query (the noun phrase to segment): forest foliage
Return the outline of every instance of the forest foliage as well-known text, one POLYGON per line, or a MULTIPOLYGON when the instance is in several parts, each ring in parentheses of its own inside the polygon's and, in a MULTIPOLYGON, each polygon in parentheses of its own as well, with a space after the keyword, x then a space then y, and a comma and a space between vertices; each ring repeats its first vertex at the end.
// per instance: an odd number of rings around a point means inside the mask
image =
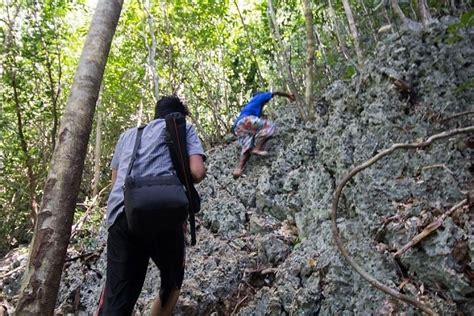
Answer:
MULTIPOLYGON (((207 148, 226 139, 233 119, 252 91, 266 89, 289 90, 300 96, 297 106, 305 119, 313 119, 315 114, 312 110, 320 92, 332 81, 349 79, 362 70, 364 62, 383 35, 379 30, 390 24, 396 30, 403 19, 425 22, 447 14, 461 18, 450 29, 452 42, 458 40, 459 30, 473 25, 474 17, 469 1, 375 0, 314 1, 308 0, 224 0, 164 1, 137 0, 125 2, 108 60, 97 106, 93 135, 90 140, 76 213, 77 220, 95 209, 85 227, 102 221, 103 215, 97 206, 103 204, 110 179, 109 164, 118 135, 126 129, 151 119, 155 102, 160 95, 176 94, 183 98, 191 111, 191 118, 207 148), (308 49, 308 33, 312 31, 314 50, 308 49), (421 8, 423 3, 428 7, 429 17, 421 8), (310 99, 306 96, 308 85, 312 86, 310 99), (309 73, 315 78, 308 82, 309 73)), ((57 140, 59 125, 96 1, 76 0, 3 0, 0 4, 0 36, 3 44, 0 48, 0 202, 0 253, 30 240, 36 213, 39 207, 51 157, 57 140)))

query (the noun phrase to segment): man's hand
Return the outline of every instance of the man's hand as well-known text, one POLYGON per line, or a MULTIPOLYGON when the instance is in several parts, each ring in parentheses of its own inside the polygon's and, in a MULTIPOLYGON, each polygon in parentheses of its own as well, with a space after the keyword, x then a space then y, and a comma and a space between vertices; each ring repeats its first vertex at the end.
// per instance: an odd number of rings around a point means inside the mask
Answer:
POLYGON ((273 93, 275 95, 285 97, 289 99, 291 100, 289 101, 295 101, 296 99, 295 95, 292 93, 288 93, 277 91, 273 93))

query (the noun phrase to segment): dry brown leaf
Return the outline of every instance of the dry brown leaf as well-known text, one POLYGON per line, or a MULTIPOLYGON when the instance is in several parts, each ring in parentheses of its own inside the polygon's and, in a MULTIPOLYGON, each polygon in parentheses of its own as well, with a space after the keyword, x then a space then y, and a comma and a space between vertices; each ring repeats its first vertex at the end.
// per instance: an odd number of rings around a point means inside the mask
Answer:
POLYGON ((317 260, 311 257, 308 260, 308 265, 312 268, 314 268, 317 264, 317 260))

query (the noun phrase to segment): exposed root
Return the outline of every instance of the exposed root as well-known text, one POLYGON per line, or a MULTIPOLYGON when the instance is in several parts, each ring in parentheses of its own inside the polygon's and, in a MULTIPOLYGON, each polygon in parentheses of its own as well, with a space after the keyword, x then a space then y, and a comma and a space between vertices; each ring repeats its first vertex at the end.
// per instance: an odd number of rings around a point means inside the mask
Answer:
POLYGON ((401 149, 410 149, 423 148, 429 146, 432 142, 459 134, 471 133, 474 132, 474 126, 468 126, 470 127, 461 128, 448 131, 433 135, 424 141, 412 143, 406 143, 394 144, 389 148, 382 151, 370 159, 352 169, 340 182, 336 188, 332 205, 331 216, 333 237, 339 250, 343 256, 352 267, 356 271, 374 287, 397 299, 407 303, 431 315, 437 315, 437 313, 424 304, 409 296, 404 295, 393 289, 383 284, 377 280, 352 259, 350 255, 344 246, 340 237, 337 225, 337 210, 340 197, 343 189, 347 182, 359 172, 367 168, 382 158, 391 154, 395 151, 401 149))

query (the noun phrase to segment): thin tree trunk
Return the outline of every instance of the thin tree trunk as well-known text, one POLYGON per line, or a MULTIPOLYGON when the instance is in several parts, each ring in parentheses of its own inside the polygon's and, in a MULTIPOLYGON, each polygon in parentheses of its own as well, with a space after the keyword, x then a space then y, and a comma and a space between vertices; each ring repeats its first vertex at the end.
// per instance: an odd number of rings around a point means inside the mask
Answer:
POLYGON ((455 0, 447 0, 449 3, 451 11, 451 14, 455 14, 457 10, 457 9, 456 5, 455 0))
POLYGON ((315 69, 314 65, 315 45, 315 38, 313 28, 313 17, 311 4, 311 0, 303 0, 303 8, 305 20, 306 34, 307 39, 306 44, 306 59, 305 98, 305 102, 310 118, 313 114, 313 102, 314 76, 315 69))
POLYGON ((252 61, 254 62, 257 68, 257 73, 259 77, 259 79, 263 82, 264 80, 261 73, 256 57, 257 55, 256 50, 255 50, 250 36, 248 32, 247 27, 238 5, 238 1, 234 0, 234 2, 242 24, 242 26, 246 35, 247 40, 251 50, 252 61))
MULTIPOLYGON (((35 0, 34 9, 35 22, 41 36, 40 39, 43 50, 45 54, 45 59, 47 74, 48 76, 49 94, 51 101, 51 113, 53 118, 53 122, 51 130, 51 151, 53 151, 56 143, 57 131, 59 123, 58 108, 58 100, 61 90, 61 78, 62 74, 61 59, 60 50, 58 46, 56 46, 58 58, 58 80, 56 84, 53 75, 53 64, 49 53, 49 49, 46 44, 44 40, 44 34, 41 26, 39 22, 38 14, 41 9, 39 3, 35 0)), ((53 24, 56 26, 56 23, 53 24)))
MULTIPOLYGON (((168 72, 169 76, 168 81, 170 92, 171 94, 175 94, 177 89, 176 85, 176 81, 177 79, 174 73, 175 71, 174 61, 173 54, 174 48, 172 43, 170 39, 167 49, 168 61, 168 68, 169 66, 168 72)), ((170 26, 168 13, 167 8, 167 4, 166 0, 164 1, 160 1, 165 21, 165 28, 168 38, 171 39, 171 30, 170 26)))
POLYGON ((398 1, 399 0, 391 0, 392 11, 393 10, 395 14, 395 15, 399 17, 400 21, 401 19, 404 23, 407 19, 405 15, 399 6, 398 1))
POLYGON ((219 139, 223 137, 222 133, 225 129, 226 123, 222 119, 219 109, 219 103, 213 101, 217 98, 213 98, 212 92, 207 83, 212 81, 210 78, 206 78, 205 73, 201 71, 200 66, 195 68, 196 74, 200 77, 202 82, 202 86, 206 92, 207 100, 202 100, 202 103, 209 105, 212 115, 211 114, 213 125, 214 125, 215 133, 219 139))
POLYGON ((390 26, 392 23, 392 21, 388 13, 387 7, 384 4, 383 9, 383 15, 385 19, 386 23, 388 23, 390 26))
POLYGON ((329 65, 326 49, 325 50, 324 46, 321 41, 321 36, 320 36, 317 28, 314 28, 314 34, 317 41, 318 46, 320 50, 324 60, 324 70, 330 77, 328 78, 330 82, 331 81, 333 76, 333 73, 330 66, 329 65))
POLYGON ((422 22, 425 27, 431 22, 432 18, 427 1, 425 0, 417 0, 418 7, 418 11, 419 10, 422 22))
POLYGON ((155 33, 154 22, 154 18, 150 11, 150 5, 149 0, 144 0, 143 3, 144 10, 146 14, 146 18, 149 32, 151 39, 151 44, 148 44, 146 38, 146 34, 144 34, 145 39, 145 43, 148 49, 148 53, 147 66, 149 74, 152 80, 152 89, 155 103, 159 98, 159 79, 157 75, 155 57, 156 59, 156 51, 157 43, 155 33))
POLYGON ((1 66, 4 68, 7 75, 11 80, 11 84, 13 91, 13 95, 15 106, 15 110, 17 121, 17 131, 21 150, 24 156, 24 162, 26 169, 28 181, 28 191, 30 207, 30 216, 32 224, 35 225, 38 208, 36 197, 36 179, 33 167, 33 159, 29 150, 27 140, 24 134, 24 124, 16 74, 18 70, 21 70, 16 62, 15 56, 13 55, 16 47, 14 29, 14 24, 19 12, 19 6, 14 7, 13 17, 10 17, 10 11, 7 5, 6 16, 7 32, 4 45, 7 50, 6 60, 10 63, 5 63, 1 66))
POLYGON ((375 24, 373 20, 373 16, 371 12, 370 14, 369 12, 366 5, 364 0, 359 0, 359 2, 361 5, 363 9, 367 19, 368 19, 371 30, 371 34, 374 39, 375 42, 379 41, 378 40, 376 32, 375 24))
POLYGON ((273 10, 272 2, 269 0, 269 4, 267 12, 269 23, 269 27, 272 34, 275 39, 278 43, 278 45, 276 48, 276 61, 278 65, 279 74, 284 85, 288 87, 289 85, 289 78, 285 74, 285 64, 283 56, 281 51, 282 47, 282 43, 280 43, 280 36, 278 28, 275 24, 276 20, 275 14, 273 10))
POLYGON ((60 279, 70 236, 77 196, 79 190, 95 107, 104 70, 111 43, 119 18, 123 2, 122 0, 99 0, 86 40, 74 79, 71 90, 60 126, 58 141, 52 157, 49 173, 45 183, 43 199, 35 227, 35 231, 30 250, 30 254, 23 280, 16 311, 17 315, 49 315, 53 314, 59 288, 60 279))
POLYGON ((298 92, 292 73, 290 65, 290 61, 287 55, 286 48, 281 37, 275 13, 272 0, 268 0, 268 8, 267 12, 269 17, 270 27, 277 42, 279 46, 277 50, 278 52, 281 67, 286 73, 286 80, 284 79, 287 83, 291 92, 296 98, 296 103, 301 114, 303 118, 306 118, 307 116, 304 110, 303 102, 298 92))
POLYGON ((336 16, 334 8, 333 8, 331 0, 328 0, 329 8, 329 16, 333 23, 335 32, 339 45, 339 47, 343 55, 346 59, 348 61, 357 69, 359 70, 359 68, 349 55, 347 46, 346 46, 344 38, 342 37, 342 33, 339 24, 338 19, 336 16))
POLYGON ((101 165, 101 151, 102 139, 101 135, 102 129, 101 124, 102 126, 102 114, 101 112, 97 112, 96 133, 96 138, 94 154, 94 171, 93 192, 93 196, 97 196, 97 195, 99 191, 100 171, 101 165))
POLYGON ((100 178, 101 159, 102 131, 102 113, 103 112, 99 111, 102 99, 103 85, 100 86, 99 96, 96 107, 97 118, 96 125, 96 134, 94 156, 94 169, 93 192, 93 197, 97 196, 99 189, 98 190, 100 178))
POLYGON ((38 207, 36 199, 36 178, 34 174, 33 167, 33 162, 24 133, 23 118, 21 114, 21 107, 18 94, 16 78, 16 72, 12 71, 11 77, 12 81, 13 90, 17 120, 18 135, 20 143, 20 147, 22 151, 25 158, 25 162, 28 180, 28 190, 30 201, 30 215, 33 226, 36 222, 38 211, 38 207))
POLYGON ((144 89, 141 89, 141 95, 138 112, 137 117, 137 127, 141 126, 142 124, 143 109, 144 107, 143 103, 144 97, 145 92, 144 89))
MULTIPOLYGON (((225 119, 224 128, 228 132, 230 132, 230 127, 228 123, 228 118, 230 119, 231 114, 230 113, 232 112, 230 107, 228 89, 228 85, 227 78, 224 66, 220 66, 221 74, 221 80, 220 78, 221 85, 222 95, 223 93, 224 111, 225 119)), ((225 47, 221 47, 219 51, 220 55, 220 65, 224 65, 225 47)))
POLYGON ((359 44, 359 40, 358 33, 355 21, 353 17, 352 10, 350 6, 350 4, 348 0, 342 0, 347 19, 348 20, 349 28, 351 32, 354 44, 354 48, 356 53, 357 58, 359 67, 363 69, 364 61, 363 54, 359 44))

